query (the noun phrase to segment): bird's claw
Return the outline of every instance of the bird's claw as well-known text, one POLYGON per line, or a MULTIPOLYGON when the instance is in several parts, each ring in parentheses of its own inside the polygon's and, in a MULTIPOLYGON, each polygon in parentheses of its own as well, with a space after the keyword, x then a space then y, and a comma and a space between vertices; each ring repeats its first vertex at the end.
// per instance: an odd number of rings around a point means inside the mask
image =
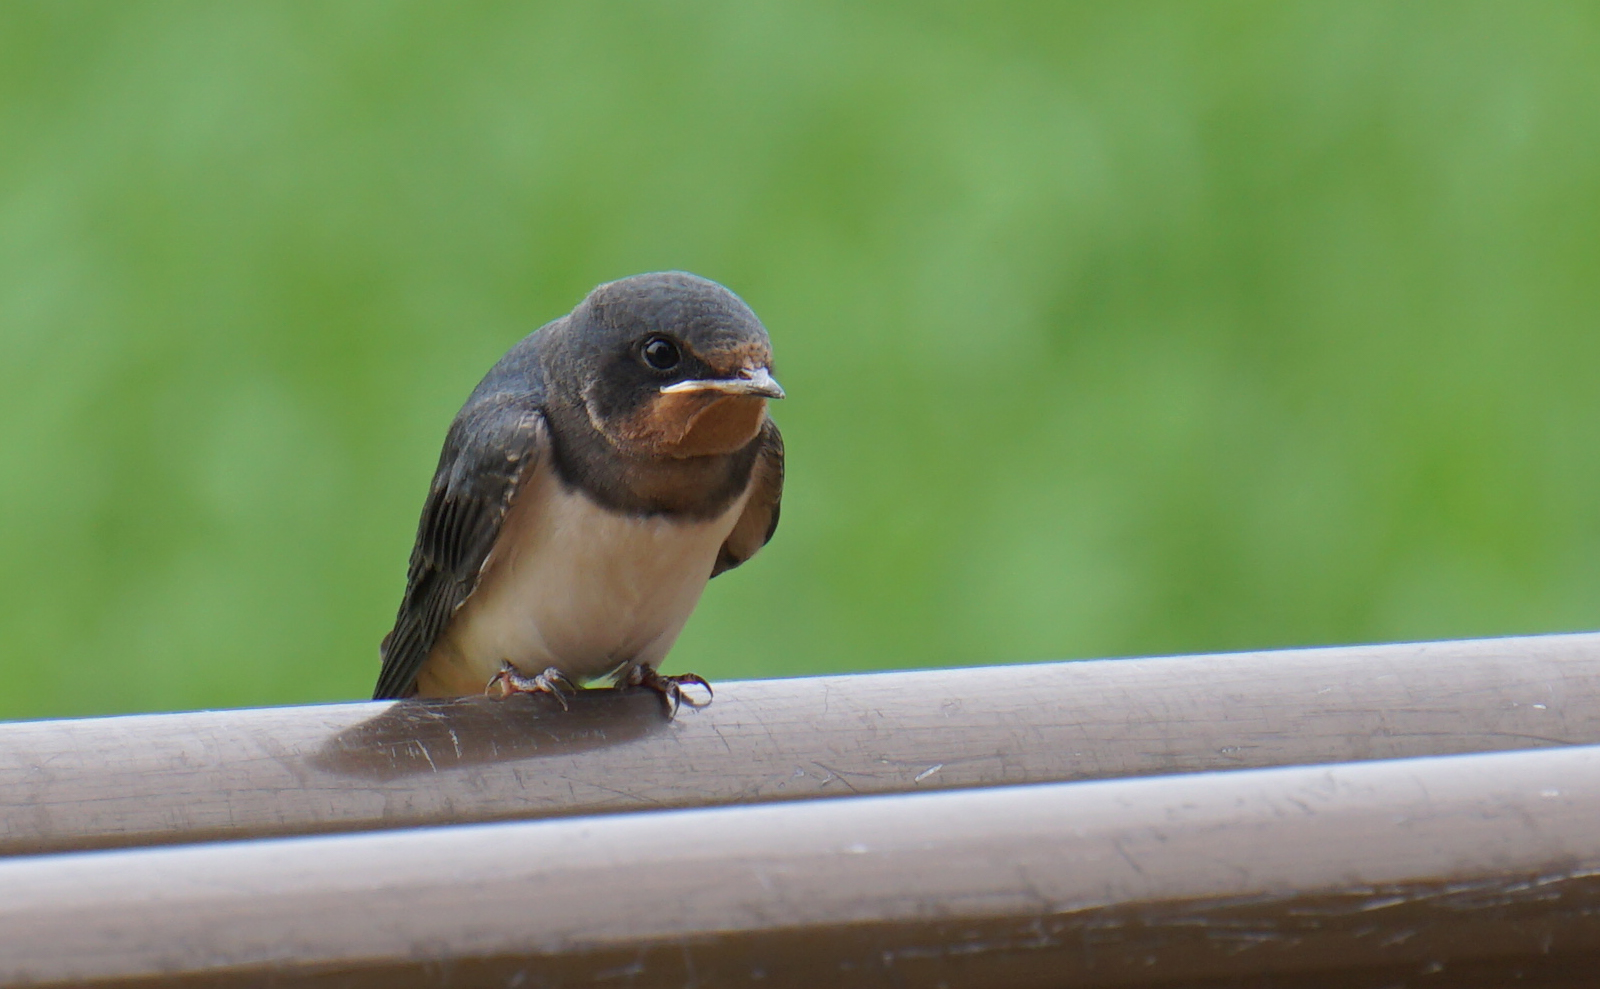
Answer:
POLYGON ((667 707, 669 718, 675 717, 681 705, 686 705, 696 710, 708 706, 714 698, 714 692, 708 681, 698 674, 690 673, 669 676, 660 674, 651 667, 636 666, 631 668, 624 682, 628 686, 643 686, 659 693, 667 707), (685 684, 692 684, 705 689, 707 696, 702 702, 692 698, 682 690, 685 684))
POLYGON ((552 667, 533 677, 524 676, 509 662, 504 662, 501 669, 487 684, 485 693, 493 696, 498 689, 500 700, 519 693, 526 694, 543 693, 554 697, 566 711, 571 709, 565 693, 576 689, 572 683, 559 669, 552 667))

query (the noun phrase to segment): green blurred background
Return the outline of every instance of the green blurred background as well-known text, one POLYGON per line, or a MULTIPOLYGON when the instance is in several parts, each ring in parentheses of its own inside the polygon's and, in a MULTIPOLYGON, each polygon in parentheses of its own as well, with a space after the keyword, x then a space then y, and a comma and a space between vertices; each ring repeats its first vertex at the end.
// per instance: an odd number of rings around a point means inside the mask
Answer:
POLYGON ((364 698, 400 591, 417 513, 447 422, 479 377, 508 346, 609 278, 678 267, 721 280, 748 299, 775 337, 790 469, 782 529, 757 561, 714 582, 667 666, 713 678, 1582 629, 1600 625, 1600 388, 1600 9, 1590 3, 1359 2, 1103 3, 48 3, 0 5, 0 718, 364 698))

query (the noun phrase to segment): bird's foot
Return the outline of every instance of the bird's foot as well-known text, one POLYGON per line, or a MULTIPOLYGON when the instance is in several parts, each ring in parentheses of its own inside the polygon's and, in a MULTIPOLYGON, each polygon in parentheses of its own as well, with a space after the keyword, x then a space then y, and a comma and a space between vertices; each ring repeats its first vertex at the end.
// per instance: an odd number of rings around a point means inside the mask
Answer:
POLYGON ((577 689, 559 669, 552 667, 533 677, 524 676, 509 662, 504 662, 502 668, 487 684, 485 693, 494 696, 498 690, 500 700, 516 694, 546 693, 555 698, 565 711, 570 709, 565 692, 577 689))
POLYGON ((696 709, 708 706, 713 698, 713 692, 709 683, 701 675, 690 673, 668 676, 660 674, 650 666, 632 666, 619 684, 625 686, 642 686, 658 692, 667 706, 669 718, 674 717, 682 704, 696 709), (682 687, 687 684, 691 684, 704 688, 707 695, 703 701, 695 700, 685 693, 682 687))

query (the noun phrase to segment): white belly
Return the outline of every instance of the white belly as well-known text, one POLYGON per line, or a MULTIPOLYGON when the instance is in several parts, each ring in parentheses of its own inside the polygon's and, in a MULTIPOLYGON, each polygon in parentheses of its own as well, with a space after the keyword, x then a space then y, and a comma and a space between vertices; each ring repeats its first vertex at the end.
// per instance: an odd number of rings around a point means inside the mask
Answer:
POLYGON ((553 666, 577 682, 611 673, 624 664, 657 665, 674 643, 709 579, 717 554, 743 509, 743 495, 719 518, 701 522, 677 522, 661 517, 639 518, 613 514, 561 485, 548 467, 540 466, 514 502, 479 585, 439 639, 419 678, 419 692, 425 695, 479 693, 506 660, 531 676, 553 666))

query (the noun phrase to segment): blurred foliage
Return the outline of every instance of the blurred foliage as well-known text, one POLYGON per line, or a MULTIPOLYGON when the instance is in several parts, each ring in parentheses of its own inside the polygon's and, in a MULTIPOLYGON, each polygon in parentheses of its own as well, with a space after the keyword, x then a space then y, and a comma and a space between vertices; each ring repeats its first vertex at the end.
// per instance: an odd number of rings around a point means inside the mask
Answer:
POLYGON ((71 3, 0 5, 0 718, 365 697, 400 589, 417 514, 447 421, 481 374, 514 341, 614 276, 677 267, 719 279, 750 301, 775 338, 791 473, 781 530, 761 558, 714 583, 667 666, 720 677, 1562 630, 1600 625, 1600 446, 1595 441, 1600 334, 1600 14, 1591 3, 1372 2, 1064 3, 71 3))

